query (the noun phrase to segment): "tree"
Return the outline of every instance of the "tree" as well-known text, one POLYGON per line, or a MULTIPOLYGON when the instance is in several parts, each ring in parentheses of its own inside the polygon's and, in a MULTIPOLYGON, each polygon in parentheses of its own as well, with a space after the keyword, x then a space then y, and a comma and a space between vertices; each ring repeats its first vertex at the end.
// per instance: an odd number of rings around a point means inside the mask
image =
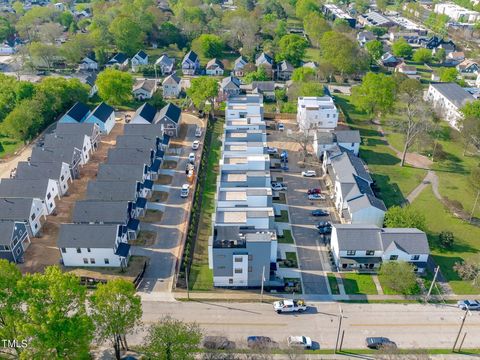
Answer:
POLYGON ((25 142, 35 137, 42 127, 43 117, 39 107, 39 102, 33 99, 29 99, 21 102, 7 115, 1 124, 1 131, 13 137, 19 139, 25 142))
POLYGON ((414 293, 417 287, 416 277, 413 266, 407 262, 401 261, 387 261, 381 264, 379 272, 379 276, 383 285, 397 292, 401 293, 405 295, 409 295, 414 293))
POLYGON ((351 28, 349 24, 345 19, 338 18, 334 20, 332 28, 335 31, 343 33, 348 32, 352 29, 351 28))
POLYGON ((294 34, 290 34, 282 37, 279 42, 279 50, 276 56, 276 60, 279 61, 285 60, 291 63, 295 67, 299 67, 305 54, 306 50, 308 46, 308 42, 302 37, 298 35, 294 34))
POLYGON ((300 131, 298 132, 293 132, 289 134, 288 133, 285 135, 287 140, 291 141, 297 144, 300 148, 300 149, 302 156, 301 161, 305 161, 306 158, 309 152, 309 148, 312 146, 313 140, 313 136, 311 136, 308 132, 300 131))
POLYGON ((467 150, 470 145, 474 145, 476 148, 480 148, 480 101, 476 100, 468 103, 461 109, 463 116, 462 120, 460 122, 460 133, 464 143, 464 148, 463 155, 465 156, 467 150))
POLYGON ((374 40, 370 41, 365 44, 365 48, 367 52, 371 57, 374 61, 378 61, 384 53, 383 44, 381 41, 377 40, 374 40))
POLYGON ((450 231, 442 231, 439 235, 439 242, 442 247, 446 249, 450 249, 453 247, 454 241, 454 236, 452 232, 450 231))
POLYGON ((247 84, 251 83, 253 81, 265 81, 269 80, 269 77, 264 67, 259 67, 257 70, 246 74, 243 78, 243 82, 247 84))
POLYGON ((0 17, 0 43, 5 41, 6 40, 12 35, 14 34, 15 30, 14 28, 6 17, 0 17))
POLYGON ((215 101, 214 100, 218 93, 218 82, 214 78, 203 76, 191 80, 191 86, 186 90, 187 94, 191 99, 193 103, 197 109, 203 110, 207 101, 211 104, 211 112, 213 113, 215 101))
POLYGON ((209 58, 213 58, 221 56, 224 49, 224 44, 222 40, 219 36, 212 34, 202 34, 192 42, 192 50, 201 55, 209 58))
POLYGON ((58 19, 59 23, 66 28, 69 28, 72 23, 74 23, 74 17, 71 12, 67 11, 65 11, 61 13, 58 19))
POLYGON ((308 82, 302 82, 300 85, 299 92, 299 96, 304 97, 311 96, 316 97, 320 97, 324 95, 324 86, 322 83, 314 82, 310 82, 306 81, 308 82))
POLYGON ((392 110, 395 98, 395 81, 390 77, 382 73, 377 74, 369 72, 365 76, 361 85, 352 87, 352 100, 355 106, 373 116, 387 113, 392 110))
POLYGON ((305 32, 308 34, 309 39, 315 47, 318 47, 321 39, 324 33, 331 30, 329 23, 322 16, 322 15, 317 12, 311 12, 304 18, 303 23, 305 32))
POLYGON ((398 124, 404 136, 404 145, 401 162, 401 166, 404 166, 406 155, 409 149, 419 136, 426 133, 430 124, 428 120, 431 113, 423 100, 423 89, 421 83, 415 79, 405 79, 400 85, 399 94, 399 98, 403 106, 400 110, 406 116, 398 124))
POLYGON ((388 209, 385 215, 384 226, 392 228, 416 228, 422 231, 426 231, 426 225, 425 216, 414 208, 410 206, 401 207, 397 206, 393 206, 388 209))
POLYGON ((397 40, 392 44, 392 51, 393 55, 404 58, 408 58, 407 59, 411 57, 413 52, 413 49, 407 42, 404 38, 401 38, 397 40))
POLYGON ((294 81, 300 82, 309 81, 313 80, 316 74, 314 69, 307 67, 301 67, 294 69, 291 79, 294 81))
POLYGON ((443 62, 445 60, 446 54, 446 50, 443 48, 437 48, 435 52, 435 57, 436 61, 441 62, 443 62))
POLYGON ((108 28, 113 37, 115 44, 120 51, 125 52, 129 56, 134 55, 138 50, 142 48, 145 37, 145 34, 142 30, 141 26, 137 23, 129 18, 124 16, 119 16, 114 19, 108 28))
POLYGON ((120 105, 132 100, 132 88, 134 81, 132 77, 129 73, 124 72, 111 68, 107 68, 98 75, 96 82, 98 89, 99 96, 105 101, 115 105, 120 105))
POLYGON ((33 42, 28 45, 28 50, 30 55, 32 59, 36 65, 41 67, 45 67, 50 70, 56 57, 57 57, 59 53, 59 49, 55 45, 51 45, 40 42, 33 42))
POLYGON ((442 82, 455 82, 457 79, 459 74, 457 69, 455 67, 451 67, 449 68, 443 67, 438 70, 439 75, 441 83, 442 82))
POLYGON ((142 349, 147 357, 153 359, 178 360, 191 360, 195 359, 195 355, 202 336, 201 330, 197 324, 193 323, 186 323, 166 316, 160 323, 150 326, 145 340, 146 344, 142 349))
POLYGON ((29 339, 29 346, 24 349, 24 353, 29 355, 25 358, 36 359, 63 359, 67 358, 74 359, 85 359, 89 357, 89 348, 93 335, 93 324, 86 311, 86 288, 79 283, 79 278, 71 273, 63 273, 58 266, 46 267, 45 273, 28 274, 18 282, 18 286, 23 295, 24 308, 28 318, 23 327, 26 335, 29 339))
POLYGON ((99 284, 97 288, 90 299, 92 311, 92 318, 95 324, 97 334, 100 341, 110 340, 115 350, 116 359, 120 360, 120 347, 128 351, 128 345, 126 339, 126 334, 140 324, 142 313, 141 300, 139 296, 135 294, 135 288, 131 281, 120 279, 114 279, 105 284, 99 284))
POLYGON ((478 279, 480 275, 480 265, 476 263, 472 262, 468 262, 462 261, 464 262, 455 262, 453 269, 458 275, 462 280, 468 281, 472 281, 473 285, 478 285, 478 279))
POLYGON ((313 0, 298 0, 296 3, 296 16, 301 19, 305 18, 307 15, 313 12, 319 12, 320 10, 319 6, 317 1, 313 0))
POLYGON ((49 22, 48 22, 38 26, 38 34, 39 40, 45 43, 50 45, 55 44, 56 41, 62 36, 63 32, 63 26, 57 23, 49 22))
POLYGON ((432 51, 426 48, 420 48, 415 51, 413 55, 413 61, 421 63, 430 63, 432 60, 432 51))
POLYGON ((389 0, 376 0, 377 9, 382 12, 385 12, 387 8, 389 2, 387 1, 389 0))

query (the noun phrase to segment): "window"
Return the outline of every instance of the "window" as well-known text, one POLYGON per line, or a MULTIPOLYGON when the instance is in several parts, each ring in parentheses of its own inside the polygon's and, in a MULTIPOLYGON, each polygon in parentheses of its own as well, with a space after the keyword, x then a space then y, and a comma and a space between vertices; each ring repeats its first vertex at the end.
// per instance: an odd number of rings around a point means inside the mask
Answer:
POLYGON ((51 199, 51 194, 49 193, 48 192, 47 197, 48 200, 51 199))
POLYGON ((348 256, 352 256, 356 254, 356 251, 354 250, 348 250, 347 253, 348 256))
POLYGON ((252 270, 252 266, 249 266, 248 268, 248 272, 250 272, 251 274, 252 270))
POLYGON ((37 229, 38 228, 38 224, 34 224, 34 228, 37 229))
POLYGON ((390 260, 397 260, 398 259, 398 255, 391 255, 390 258, 390 260))
POLYGON ((225 266, 219 266, 216 268, 220 270, 225 269, 225 266))
POLYGON ((420 256, 421 255, 412 255, 411 258, 411 260, 415 261, 419 260, 420 256))
POLYGON ((251 261, 253 260, 253 255, 249 254, 248 256, 248 260, 251 261))
POLYGON ((241 269, 235 269, 235 274, 242 274, 243 272, 243 270, 241 269))
POLYGON ((87 248, 87 252, 91 252, 91 248, 87 248))
POLYGON ((16 254, 19 255, 20 255, 21 251, 21 250, 20 246, 18 249, 17 247, 16 254))
POLYGON ((87 258, 83 258, 83 260, 84 264, 88 264, 88 259, 87 258))
POLYGON ((35 219, 35 213, 31 215, 31 220, 34 221, 35 219))
POLYGON ((13 241, 13 247, 14 247, 18 244, 18 240, 16 237, 13 241))
POLYGON ((81 248, 78 248, 76 249, 77 253, 81 253, 81 248))
POLYGON ((231 277, 229 280, 229 284, 233 284, 233 280, 231 277))
POLYGON ((90 262, 91 264, 95 264, 95 259, 94 258, 90 258, 90 262))
POLYGON ((105 258, 104 261, 105 264, 109 264, 109 259, 107 258, 105 258))
POLYGON ((64 179, 64 175, 62 175, 60 179, 61 179, 62 182, 64 179))
POLYGON ((375 253, 375 251, 373 250, 366 250, 366 255, 369 256, 373 256, 375 253))
POLYGON ((243 261, 242 257, 235 257, 234 260, 236 262, 242 262, 243 261))
POLYGON ((63 253, 66 253, 66 248, 61 248, 61 252, 63 253))

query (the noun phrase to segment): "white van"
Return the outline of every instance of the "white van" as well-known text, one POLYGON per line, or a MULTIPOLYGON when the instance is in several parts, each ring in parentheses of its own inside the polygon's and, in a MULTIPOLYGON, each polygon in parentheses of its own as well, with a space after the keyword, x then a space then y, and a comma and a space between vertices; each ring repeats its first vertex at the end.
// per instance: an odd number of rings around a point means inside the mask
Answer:
POLYGON ((197 125, 195 132, 195 136, 197 137, 201 137, 202 133, 202 129, 201 127, 197 125))

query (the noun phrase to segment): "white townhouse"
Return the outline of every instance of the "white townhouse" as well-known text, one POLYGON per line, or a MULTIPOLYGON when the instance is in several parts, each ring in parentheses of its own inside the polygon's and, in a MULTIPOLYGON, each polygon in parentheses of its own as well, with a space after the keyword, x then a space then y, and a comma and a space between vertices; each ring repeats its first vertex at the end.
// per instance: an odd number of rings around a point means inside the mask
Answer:
POLYGON ((253 94, 249 95, 231 97, 228 101, 225 113, 226 120, 231 119, 240 119, 252 117, 263 117, 264 112, 263 101, 262 96, 253 94))
POLYGON ((127 241, 127 226, 117 225, 89 224, 62 224, 60 228, 59 237, 57 243, 62 259, 63 265, 67 267, 71 266, 90 267, 127 267, 130 254, 130 246, 127 241))
POLYGON ((329 131, 334 129, 337 125, 339 113, 334 103, 333 99, 329 96, 325 96, 321 97, 298 97, 297 116, 297 122, 301 130, 305 131, 316 130, 325 130, 329 131))
POLYGON ((14 179, 25 180, 33 180, 50 179, 55 180, 62 196, 67 193, 71 181, 73 181, 69 165, 64 162, 18 162, 14 179))
POLYGON ((94 149, 92 143, 90 136, 81 133, 75 134, 64 135, 60 135, 55 133, 45 135, 44 148, 54 150, 61 149, 74 149, 81 153, 81 165, 85 165, 90 159, 91 154, 94 149))
POLYGON ((269 155, 265 154, 244 155, 232 154, 224 154, 223 158, 220 161, 220 166, 225 170, 265 170, 269 169, 270 160, 269 155))
POLYGON ((328 151, 336 150, 336 147, 341 147, 345 149, 350 150, 354 155, 358 156, 361 141, 360 132, 357 130, 340 130, 336 131, 329 132, 319 131, 315 131, 313 139, 313 146, 315 153, 318 158, 322 158, 325 154, 324 153, 328 151))
POLYGON ((0 197, 0 218, 3 221, 11 220, 21 222, 27 225, 27 230, 31 236, 37 236, 42 226, 42 221, 46 221, 47 210, 45 205, 41 199, 21 197, 0 197))
POLYGON ((458 130, 459 126, 458 122, 462 119, 462 115, 461 110, 465 104, 474 100, 474 97, 456 83, 438 83, 434 84, 430 84, 424 100, 429 102, 433 105, 434 109, 442 115, 444 120, 448 122, 450 126, 458 130))
POLYGON ((138 71, 140 66, 143 66, 148 65, 148 55, 142 50, 141 50, 135 54, 131 59, 131 65, 132 71, 136 72, 138 71))
POLYGON ((217 208, 230 207, 267 207, 272 206, 272 192, 271 188, 263 187, 258 188, 247 186, 249 187, 229 188, 225 188, 219 187, 215 197, 216 199, 217 208))
MULTIPOLYGON (((97 106, 85 121, 84 123, 89 123, 96 124, 101 132, 108 135, 113 128, 115 124, 115 113, 114 108, 108 105, 104 102, 103 102, 97 106)), ((92 141, 93 148, 96 148, 92 141)))
POLYGON ((373 225, 333 224, 332 228, 331 243, 331 248, 334 260, 339 271, 358 270, 374 270, 380 267, 383 262, 392 261, 404 261, 413 265, 415 270, 419 273, 423 273, 426 269, 430 251, 426 234, 422 231, 415 228, 383 228, 373 225))

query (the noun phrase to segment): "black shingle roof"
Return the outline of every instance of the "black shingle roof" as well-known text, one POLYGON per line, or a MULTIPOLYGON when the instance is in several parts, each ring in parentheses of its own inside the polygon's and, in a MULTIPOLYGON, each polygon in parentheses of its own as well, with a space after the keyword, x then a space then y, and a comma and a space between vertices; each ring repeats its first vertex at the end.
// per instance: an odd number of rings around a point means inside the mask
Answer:
POLYGON ((103 122, 106 122, 111 115, 114 111, 114 109, 110 106, 103 102, 101 104, 96 107, 92 114, 92 116, 94 116, 98 119, 103 122))
POLYGON ((151 123, 153 123, 156 113, 156 108, 151 105, 147 103, 145 103, 137 110, 137 114, 141 116, 142 118, 151 123))
POLYGON ((79 122, 81 122, 89 112, 90 111, 88 107, 84 104, 80 102, 77 102, 67 111, 66 115, 70 116, 70 117, 79 122))
POLYGON ((167 117, 171 120, 176 123, 179 121, 181 113, 181 109, 175 105, 171 103, 170 103, 163 107, 160 111, 160 118, 167 117))
POLYGON ((138 56, 143 59, 146 59, 148 55, 142 50, 138 51, 140 52, 137 52, 136 56, 138 56))
POLYGON ((129 58, 123 53, 117 53, 110 59, 109 63, 116 63, 123 64, 129 58))
POLYGON ((189 60, 193 62, 197 61, 198 57, 198 55, 193 51, 189 51, 185 56, 184 61, 188 59, 189 60))

